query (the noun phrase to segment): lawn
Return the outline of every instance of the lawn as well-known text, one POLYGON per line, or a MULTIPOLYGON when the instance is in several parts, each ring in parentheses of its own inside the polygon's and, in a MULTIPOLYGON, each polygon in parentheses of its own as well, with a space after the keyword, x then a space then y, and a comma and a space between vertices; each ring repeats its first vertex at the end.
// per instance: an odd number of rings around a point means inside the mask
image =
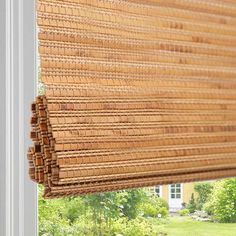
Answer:
POLYGON ((232 224, 215 223, 207 222, 201 222, 192 220, 190 217, 171 217, 166 225, 164 225, 163 230, 169 236, 236 236, 236 223, 232 224))

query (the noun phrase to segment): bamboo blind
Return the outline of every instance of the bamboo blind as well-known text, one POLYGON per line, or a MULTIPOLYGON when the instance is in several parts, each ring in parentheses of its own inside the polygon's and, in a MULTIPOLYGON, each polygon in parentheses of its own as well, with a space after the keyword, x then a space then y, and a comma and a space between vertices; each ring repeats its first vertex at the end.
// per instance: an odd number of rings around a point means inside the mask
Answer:
POLYGON ((32 128, 31 137, 34 142, 28 153, 30 168, 29 172, 32 179, 45 185, 45 197, 49 198, 156 185, 236 176, 236 2, 232 0, 66 0, 38 0, 37 9, 39 48, 41 67, 41 77, 46 89, 45 96, 38 96, 32 107, 32 128))

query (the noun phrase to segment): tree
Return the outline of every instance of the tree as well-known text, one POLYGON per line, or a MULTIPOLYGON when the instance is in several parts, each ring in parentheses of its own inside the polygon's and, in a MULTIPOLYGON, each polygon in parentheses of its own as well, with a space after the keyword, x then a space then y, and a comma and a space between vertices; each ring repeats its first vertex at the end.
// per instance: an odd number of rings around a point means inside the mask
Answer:
POLYGON ((196 201, 196 206, 197 210, 202 210, 203 205, 207 202, 211 193, 213 188, 213 184, 209 182, 198 182, 200 183, 195 183, 194 188, 194 189, 198 194, 196 201))
POLYGON ((219 181, 217 181, 214 185, 213 190, 211 194, 207 203, 203 207, 206 212, 213 215, 214 219, 220 222, 231 223, 236 223, 236 178, 231 178, 233 179, 227 179, 219 181))
POLYGON ((192 193, 191 198, 188 204, 187 205, 187 209, 188 209, 190 213, 194 213, 196 209, 196 204, 194 196, 194 193, 192 193))

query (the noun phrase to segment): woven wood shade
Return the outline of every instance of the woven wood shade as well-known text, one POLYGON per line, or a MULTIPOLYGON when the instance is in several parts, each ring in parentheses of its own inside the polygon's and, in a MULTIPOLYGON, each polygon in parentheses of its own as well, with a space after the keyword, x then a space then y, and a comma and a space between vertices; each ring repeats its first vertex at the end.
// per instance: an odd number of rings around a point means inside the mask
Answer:
POLYGON ((38 96, 32 107, 32 128, 31 137, 34 142, 28 153, 30 168, 29 172, 32 179, 45 185, 45 197, 49 198, 164 184, 221 178, 236 175, 236 2, 232 0, 99 0, 38 0, 37 12, 39 32, 39 50, 41 65, 41 77, 46 89, 45 96, 38 96))

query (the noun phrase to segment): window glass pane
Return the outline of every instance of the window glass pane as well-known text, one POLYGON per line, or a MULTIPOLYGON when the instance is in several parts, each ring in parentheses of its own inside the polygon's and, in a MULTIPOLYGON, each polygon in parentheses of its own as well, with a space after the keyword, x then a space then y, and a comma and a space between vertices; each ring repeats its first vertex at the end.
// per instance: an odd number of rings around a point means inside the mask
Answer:
POLYGON ((177 190, 176 188, 176 193, 180 193, 181 191, 182 190, 178 188, 177 190))
POLYGON ((175 193, 175 189, 171 189, 171 193, 175 193))
POLYGON ((176 187, 180 188, 182 186, 180 184, 176 184, 176 187))
POLYGON ((156 194, 159 195, 160 195, 160 187, 156 187, 155 190, 156 194))
POLYGON ((174 199, 175 198, 175 194, 171 194, 171 198, 174 199))
POLYGON ((177 199, 181 198, 181 194, 176 194, 176 198, 179 198, 177 199))

